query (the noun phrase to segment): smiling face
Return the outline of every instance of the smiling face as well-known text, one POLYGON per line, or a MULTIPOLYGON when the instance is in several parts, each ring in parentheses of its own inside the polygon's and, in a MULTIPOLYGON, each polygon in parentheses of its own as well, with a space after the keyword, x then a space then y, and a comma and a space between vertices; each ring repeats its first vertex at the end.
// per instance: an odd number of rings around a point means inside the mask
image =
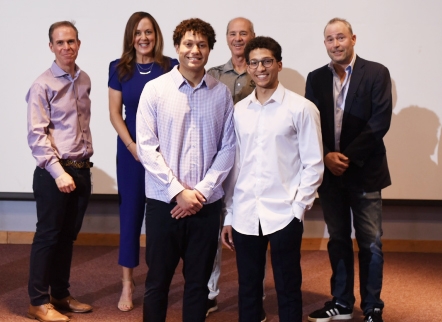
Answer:
POLYGON ((226 37, 229 48, 233 56, 244 57, 244 50, 245 46, 249 41, 255 37, 251 23, 247 20, 243 18, 238 18, 233 20, 229 23, 226 37))
POLYGON ((75 61, 77 57, 81 42, 77 39, 77 35, 76 31, 72 28, 67 26, 60 26, 55 29, 52 33, 52 42, 49 43, 50 50, 55 54, 55 60, 57 65, 65 71, 68 72, 75 70, 75 61))
POLYGON ((252 50, 249 54, 249 61, 259 61, 267 59, 273 59, 273 64, 269 67, 264 67, 263 62, 259 63, 257 69, 252 69, 249 65, 247 70, 252 79, 255 83, 257 88, 266 89, 275 89, 278 85, 278 74, 282 69, 282 62, 277 62, 272 52, 268 49, 260 48, 252 50))
POLYGON ((331 24, 330 24, 325 28, 324 35, 324 42, 327 52, 333 63, 346 67, 351 61, 353 57, 354 53, 354 48, 356 41, 356 35, 352 34, 347 26, 342 22, 336 22, 331 24))
POLYGON ((204 68, 208 60, 210 52, 208 41, 207 37, 200 34, 192 31, 187 31, 182 38, 180 44, 175 46, 175 48, 179 58, 179 70, 187 79, 186 75, 191 74, 195 74, 204 75, 204 68))
POLYGON ((149 57, 152 58, 154 57, 154 49, 156 40, 155 35, 155 31, 152 22, 148 18, 144 18, 140 20, 135 31, 134 40, 134 47, 136 54, 137 62, 144 63, 143 58, 149 57))

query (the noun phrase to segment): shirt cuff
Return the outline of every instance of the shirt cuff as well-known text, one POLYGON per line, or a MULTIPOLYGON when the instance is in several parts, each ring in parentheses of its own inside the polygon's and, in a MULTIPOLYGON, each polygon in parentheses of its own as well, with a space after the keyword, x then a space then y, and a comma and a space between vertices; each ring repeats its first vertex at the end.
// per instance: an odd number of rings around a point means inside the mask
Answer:
POLYGON ((232 223, 233 215, 230 211, 227 211, 227 213, 224 219, 224 221, 223 226, 227 226, 230 225, 231 227, 232 223))
POLYGON ((54 179, 56 179, 60 176, 66 172, 58 161, 48 165, 47 165, 45 169, 49 172, 54 179))
POLYGON ((194 189, 199 191, 205 197, 206 201, 212 196, 213 192, 211 188, 206 186, 201 180, 194 188, 194 189))
POLYGON ((167 193, 169 202, 171 202, 175 197, 178 194, 185 189, 179 181, 176 178, 172 180, 172 181, 167 189, 167 193))
POLYGON ((301 207, 298 203, 294 202, 292 204, 292 212, 296 218, 297 218, 301 221, 303 220, 305 212, 305 209, 301 207))

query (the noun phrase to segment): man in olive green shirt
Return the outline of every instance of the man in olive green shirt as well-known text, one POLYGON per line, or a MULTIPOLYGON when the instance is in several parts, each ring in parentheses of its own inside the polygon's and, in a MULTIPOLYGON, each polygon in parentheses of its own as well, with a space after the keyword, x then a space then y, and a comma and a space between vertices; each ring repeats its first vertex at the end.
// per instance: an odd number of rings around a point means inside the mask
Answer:
POLYGON ((246 44, 255 37, 255 35, 252 22, 244 18, 233 18, 228 24, 226 37, 228 45, 232 55, 230 60, 225 64, 210 68, 207 73, 214 77, 226 85, 231 92, 233 101, 235 104, 247 96, 253 91, 255 86, 247 72, 247 66, 244 54, 244 49, 246 44))

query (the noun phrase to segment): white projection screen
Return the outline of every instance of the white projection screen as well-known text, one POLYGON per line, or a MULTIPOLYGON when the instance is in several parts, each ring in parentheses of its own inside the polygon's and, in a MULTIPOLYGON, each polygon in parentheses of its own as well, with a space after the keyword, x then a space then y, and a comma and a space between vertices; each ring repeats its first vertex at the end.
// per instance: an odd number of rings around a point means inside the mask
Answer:
POLYGON ((60 1, 50 0, 0 0, 0 31, 1 35, 0 66, 1 115, 0 120, 1 155, 0 160, 0 193, 32 193, 32 179, 35 163, 26 140, 26 108, 25 95, 32 82, 51 65, 53 58, 48 46, 48 29, 51 23, 62 20, 74 20, 79 31, 79 37, 82 42, 77 64, 90 75, 92 82, 92 119, 91 126, 95 151, 93 177, 95 194, 116 194, 116 133, 110 123, 108 113, 107 82, 109 62, 121 55, 124 28, 128 18, 134 11, 146 11, 152 14, 160 24, 165 40, 165 55, 176 57, 172 41, 173 30, 180 21, 192 17, 198 17, 212 24, 217 34, 217 42, 210 56, 207 68, 224 63, 231 57, 225 38, 227 22, 234 17, 243 16, 253 21, 256 34, 274 37, 283 48, 283 70, 280 74, 280 81, 288 88, 304 96, 306 76, 309 72, 330 62, 323 44, 323 28, 328 20, 336 16, 348 19, 357 37, 356 53, 363 58, 379 62, 388 67, 392 76, 394 105, 391 128, 385 139, 393 184, 382 192, 384 199, 442 200, 442 147, 438 149, 441 135, 442 109, 442 2, 426 0, 419 1, 379 0, 368 1, 328 0, 301 1, 297 0, 249 1, 226 0, 222 1, 192 0, 188 1, 168 0, 164 1, 114 0, 103 1, 93 0, 60 1))

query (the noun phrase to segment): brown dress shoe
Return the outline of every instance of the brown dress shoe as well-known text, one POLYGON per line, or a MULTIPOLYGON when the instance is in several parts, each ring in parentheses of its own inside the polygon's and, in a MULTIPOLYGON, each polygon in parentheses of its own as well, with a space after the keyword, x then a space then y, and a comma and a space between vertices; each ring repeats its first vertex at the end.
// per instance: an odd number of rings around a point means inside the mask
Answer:
POLYGON ((83 303, 80 302, 71 296, 69 296, 59 300, 52 297, 51 298, 51 303, 58 309, 76 313, 83 313, 91 311, 93 309, 90 305, 83 303))
POLYGON ((42 322, 65 322, 70 321, 70 318, 62 314, 55 310, 52 304, 49 303, 38 306, 34 306, 30 305, 29 308, 27 315, 28 318, 34 319, 38 320, 42 322))

